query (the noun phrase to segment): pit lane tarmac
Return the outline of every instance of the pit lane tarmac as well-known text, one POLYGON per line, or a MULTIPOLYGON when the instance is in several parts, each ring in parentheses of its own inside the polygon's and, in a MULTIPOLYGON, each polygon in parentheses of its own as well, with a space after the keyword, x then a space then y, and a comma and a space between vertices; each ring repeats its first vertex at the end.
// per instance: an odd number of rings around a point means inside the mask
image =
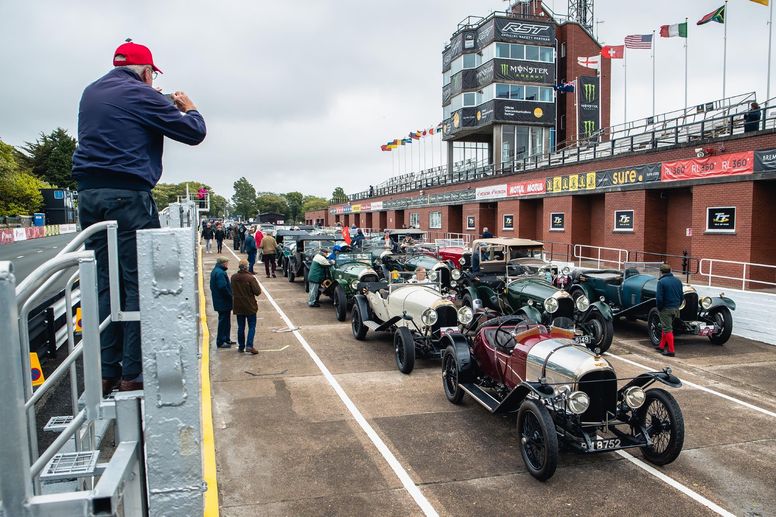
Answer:
MULTIPOLYGON (((369 332, 366 342, 355 341, 348 322, 336 322, 332 305, 323 296, 321 308, 308 308, 302 282, 264 278, 263 267, 257 263, 257 277, 269 296, 260 296, 256 341, 259 355, 237 354, 235 347, 211 353, 214 420, 221 514, 225 516, 282 515, 469 515, 728 515, 776 515, 776 396, 776 348, 736 337, 720 348, 698 338, 678 338, 677 358, 664 358, 651 350, 643 324, 617 324, 610 360, 621 378, 670 365, 686 385, 672 392, 682 406, 686 432, 684 451, 674 463, 650 470, 628 460, 642 458, 639 453, 584 455, 562 451, 555 477, 541 484, 526 472, 517 444, 514 416, 492 416, 467 397, 459 407, 449 403, 443 394, 439 362, 419 360, 411 376, 403 375, 395 367, 391 336, 369 332)), ((215 339, 216 317, 207 291, 210 332, 215 339)), ((218 255, 204 255, 206 281, 218 255)), ((238 261, 225 250, 233 274, 238 261)))

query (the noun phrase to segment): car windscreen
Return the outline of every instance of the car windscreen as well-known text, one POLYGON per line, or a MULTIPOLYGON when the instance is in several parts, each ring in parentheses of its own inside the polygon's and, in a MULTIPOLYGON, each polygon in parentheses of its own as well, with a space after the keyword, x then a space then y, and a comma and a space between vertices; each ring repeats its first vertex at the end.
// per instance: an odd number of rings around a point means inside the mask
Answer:
POLYGON ((345 253, 337 255, 334 263, 338 266, 350 263, 357 263, 355 262, 371 265, 372 259, 371 254, 367 253, 345 253))

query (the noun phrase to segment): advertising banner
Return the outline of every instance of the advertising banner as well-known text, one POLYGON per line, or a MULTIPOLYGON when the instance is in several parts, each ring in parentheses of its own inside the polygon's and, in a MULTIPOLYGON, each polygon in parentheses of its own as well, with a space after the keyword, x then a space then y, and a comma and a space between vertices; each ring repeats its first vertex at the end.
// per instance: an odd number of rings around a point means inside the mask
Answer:
POLYGON ((383 209, 383 202, 381 201, 371 202, 371 210, 374 211, 379 211, 383 209))
POLYGON ((29 227, 24 229, 27 239, 33 239, 45 237, 45 227, 41 226, 34 227, 29 227))
POLYGON ((645 183, 650 182, 660 181, 661 173, 661 163, 652 163, 643 165, 602 171, 598 171, 596 175, 596 188, 604 188, 645 183))
POLYGON ((491 20, 491 21, 483 25, 478 29, 477 34, 477 48, 482 49, 494 41, 495 37, 495 20, 491 20))
POLYGON ((494 81, 514 81, 555 84, 555 65, 550 63, 539 63, 528 61, 495 59, 494 74, 494 81))
POLYGON ((754 173, 772 172, 776 172, 776 149, 770 149, 772 150, 756 151, 754 154, 755 161, 754 168, 754 173))
POLYGON ((618 210, 614 212, 614 231, 634 231, 634 210, 618 210))
POLYGON ((14 240, 17 241, 21 241, 26 240, 27 236, 24 228, 14 228, 13 230, 14 236, 14 240))
POLYGON ((451 68, 452 56, 450 49, 448 49, 443 52, 442 57, 443 68, 442 69, 443 72, 447 71, 451 68))
POLYGON ((475 75, 475 79, 477 87, 488 85, 494 81, 494 72, 495 66, 493 60, 490 60, 476 69, 475 75))
POLYGON ((545 189, 547 193, 570 192, 585 190, 592 190, 596 188, 597 182, 597 176, 596 172, 588 172, 563 176, 547 177, 545 184, 545 189))
POLYGON ((714 155, 702 158, 695 158, 662 163, 661 181, 672 181, 747 174, 751 174, 754 169, 754 151, 747 151, 714 156, 714 155))
POLYGON ((512 123, 517 122, 529 122, 550 124, 554 124, 555 120, 555 107, 554 103, 543 103, 530 101, 494 100, 494 114, 495 120, 512 123))
POLYGON ((540 22, 521 20, 521 21, 502 18, 496 18, 495 23, 496 33, 499 40, 506 41, 514 41, 529 42, 550 45, 554 45, 555 41, 555 29, 554 25, 540 22))
POLYGON ((580 76, 577 82, 577 118, 578 122, 577 137, 579 139, 587 138, 600 129, 600 82, 598 77, 580 76))
POLYGON ((69 233, 74 233, 77 231, 76 224, 64 224, 60 225, 60 233, 64 234, 69 233))
POLYGON ((735 232, 735 223, 736 207, 707 207, 707 214, 706 231, 709 232, 730 233, 735 232))
POLYGON ((485 125, 492 122, 495 114, 493 101, 489 101, 478 108, 475 114, 476 123, 479 127, 479 125, 485 125))
POLYGON ((447 204, 465 201, 470 201, 476 199, 476 192, 472 189, 468 189, 466 190, 456 191, 439 193, 430 195, 429 198, 430 203, 437 204, 447 204))
POLYGON ((508 184, 507 192, 507 196, 511 197, 537 194, 541 194, 545 192, 545 181, 540 179, 538 180, 526 181, 508 184))
POLYGON ((15 242, 13 229, 0 229, 0 244, 9 244, 15 242))
POLYGON ((451 39, 449 52, 451 60, 452 61, 462 55, 463 51, 463 34, 458 34, 451 39))
POLYGON ((501 184, 499 185, 493 185, 485 187, 481 187, 476 189, 476 200, 486 200, 503 198, 507 196, 507 184, 501 184))
POLYGON ((442 93, 442 105, 445 106, 449 104, 451 100, 452 96, 451 84, 450 84, 443 86, 442 93))

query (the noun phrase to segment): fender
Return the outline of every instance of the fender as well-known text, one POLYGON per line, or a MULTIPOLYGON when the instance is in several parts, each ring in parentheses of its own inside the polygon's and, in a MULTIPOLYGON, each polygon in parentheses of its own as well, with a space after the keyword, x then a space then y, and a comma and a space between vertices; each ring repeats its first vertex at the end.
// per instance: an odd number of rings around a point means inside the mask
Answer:
POLYGON ((517 411, 525 398, 531 393, 536 395, 541 398, 549 398, 554 396, 554 392, 553 387, 536 382, 524 381, 515 387, 493 411, 494 414, 503 413, 507 413, 517 411))
POLYGON ((591 304, 590 308, 586 311, 581 320, 581 322, 587 321, 594 310, 598 310, 603 316, 607 320, 613 320, 613 314, 611 309, 605 302, 598 301, 591 304))
POLYGON ((515 312, 515 314, 524 314, 528 318, 535 323, 542 324, 542 313, 533 306, 525 305, 515 312))
POLYGON ((354 306, 358 306, 362 319, 371 320, 372 317, 370 312, 368 300, 366 298, 363 294, 356 294, 354 298, 354 306))
POLYGON ((592 304, 592 300, 597 299, 596 295, 588 285, 580 283, 574 283, 569 286, 565 289, 570 293, 572 293, 576 290, 580 289, 592 304))
POLYGON ((483 307, 483 303, 480 298, 478 290, 476 287, 470 285, 466 287, 466 293, 468 293, 472 301, 473 307, 471 308, 475 311, 478 309, 483 307))
POLYGON ((455 354, 459 368, 459 383, 469 383, 474 381, 476 376, 475 367, 476 365, 471 355, 468 342, 465 336, 459 333, 452 333, 444 336, 442 348, 452 348, 455 354))
POLYGON ((618 390, 618 394, 620 394, 629 387, 638 386, 643 388, 651 384, 656 381, 658 381, 672 388, 678 388, 682 386, 681 380, 673 375, 670 368, 667 368, 662 371, 657 371, 642 373, 618 390))
POLYGON ((721 295, 722 296, 716 297, 712 297, 712 304, 709 309, 704 312, 708 312, 720 306, 724 306, 731 310, 735 310, 736 306, 735 302, 731 299, 721 295))

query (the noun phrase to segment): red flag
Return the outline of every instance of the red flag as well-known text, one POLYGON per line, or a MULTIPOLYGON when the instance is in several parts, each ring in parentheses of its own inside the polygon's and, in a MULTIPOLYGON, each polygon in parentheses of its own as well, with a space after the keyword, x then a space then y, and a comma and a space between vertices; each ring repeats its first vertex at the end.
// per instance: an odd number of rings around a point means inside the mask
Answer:
POLYGON ((435 131, 435 129, 433 127, 428 130, 428 131, 430 135, 434 135, 435 131))
POLYGON ((352 241, 351 239, 349 227, 345 226, 342 230, 342 235, 343 239, 346 243, 346 244, 350 246, 352 241))
POLYGON ((427 134, 427 130, 424 129, 422 133, 423 136, 426 136, 427 134))
POLYGON ((606 45, 602 47, 601 54, 603 58, 610 59, 624 59, 624 45, 606 45))

